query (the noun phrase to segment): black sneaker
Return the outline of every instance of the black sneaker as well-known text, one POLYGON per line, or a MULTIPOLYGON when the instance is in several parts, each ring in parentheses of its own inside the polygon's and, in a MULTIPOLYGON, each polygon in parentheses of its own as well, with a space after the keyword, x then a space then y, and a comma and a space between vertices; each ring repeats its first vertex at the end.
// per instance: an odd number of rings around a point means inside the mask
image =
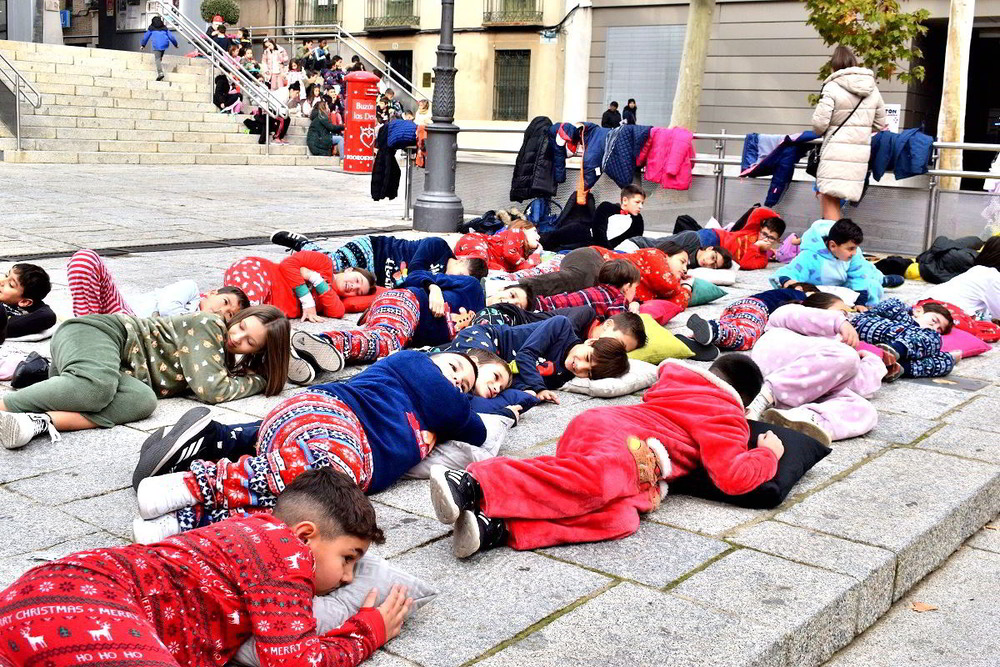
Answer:
POLYGON ((198 406, 187 411, 169 431, 164 434, 164 429, 160 428, 146 439, 141 448, 139 460, 133 474, 133 488, 137 489, 140 482, 146 478, 169 472, 180 461, 197 455, 203 448, 203 433, 211 421, 210 408, 198 406))
POLYGON ((675 334, 675 338, 689 348, 694 356, 690 358, 695 361, 712 361, 719 356, 719 349, 713 344, 704 345, 697 341, 680 334, 675 334))
POLYGON ((715 338, 713 328, 710 322, 696 314, 692 314, 689 318, 686 324, 687 328, 691 330, 693 339, 697 342, 703 345, 709 345, 713 343, 715 338))
POLYGON ((455 526, 453 540, 453 554, 459 558, 466 558, 480 552, 504 545, 507 541, 508 533, 504 520, 487 517, 483 512, 463 511, 460 516, 455 526))
POLYGON ((301 234, 284 230, 278 230, 273 233, 270 238, 271 242, 277 245, 282 246, 294 251, 300 251, 305 243, 309 242, 309 238, 301 234))
POLYGON ((27 387, 42 381, 48 379, 49 375, 50 361, 36 352, 31 352, 24 360, 19 363, 15 369, 11 379, 11 387, 15 389, 19 389, 27 387))
POLYGON ((313 365, 317 369, 333 373, 342 370, 345 364, 344 354, 339 350, 326 338, 308 333, 304 331, 295 331, 291 337, 291 347, 301 358, 313 365))
POLYGON ((472 475, 463 470, 455 470, 449 469, 442 465, 433 465, 429 472, 431 498, 437 519, 444 524, 454 524, 463 511, 478 510, 481 497, 481 487, 472 475))

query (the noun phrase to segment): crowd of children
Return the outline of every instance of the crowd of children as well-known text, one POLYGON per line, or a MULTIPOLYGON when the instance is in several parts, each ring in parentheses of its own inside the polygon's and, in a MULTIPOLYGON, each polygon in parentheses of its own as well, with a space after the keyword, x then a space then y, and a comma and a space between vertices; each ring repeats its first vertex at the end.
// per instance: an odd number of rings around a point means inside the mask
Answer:
MULTIPOLYGON (((666 240, 643 237, 642 190, 629 185, 618 202, 600 207, 594 221, 545 235, 521 221, 494 235, 469 233, 452 246, 444 239, 368 235, 330 244, 281 230, 271 240, 292 252, 279 262, 251 255, 228 267, 218 288, 202 293, 193 281, 182 281, 125 297, 99 254, 85 249, 73 255, 66 266, 73 316, 53 331, 49 377, 4 395, 0 403, 0 445, 15 450, 43 433, 111 427, 149 417, 159 399, 188 393, 207 405, 282 391, 288 379, 307 387, 276 403, 260 422, 231 425, 212 420, 208 408, 194 408, 144 442, 133 476, 140 516, 132 524, 137 545, 74 554, 30 570, 0 597, 0 620, 19 610, 17 619, 0 623, 0 661, 19 665, 24 655, 52 664, 99 641, 158 664, 222 664, 244 640, 255 637, 261 664, 276 664, 277 655, 310 664, 355 665, 398 633, 413 601, 397 589, 376 609, 369 602, 338 630, 317 636, 311 597, 351 582, 354 565, 383 536, 366 495, 387 489, 447 439, 482 446, 495 414, 515 421, 539 402, 559 402, 555 391, 574 378, 618 378, 629 372, 629 353, 647 345, 641 304, 663 299, 684 310, 694 293, 689 267, 763 269, 786 228, 771 209, 755 209, 733 229, 682 229, 666 240), (315 334, 291 329, 290 320, 319 321, 364 311, 358 326, 315 334), (539 265, 542 250, 559 235, 573 247, 558 263, 539 265), (346 381, 313 381, 350 363, 371 365, 346 381), (487 298, 483 279, 490 273, 521 277, 487 298), (101 609, 113 609, 118 624, 102 624, 101 609)), ((552 455, 524 458, 492 457, 459 470, 431 467, 429 489, 437 519, 454 527, 453 550, 460 558, 501 546, 522 549, 620 538, 636 532, 641 516, 664 503, 669 483, 700 469, 724 495, 747 494, 775 477, 786 447, 773 431, 752 439, 748 419, 795 429, 826 445, 869 432, 879 416, 867 398, 898 377, 936 377, 950 372, 962 354, 944 351, 944 339, 962 318, 1000 318, 998 240, 987 242, 975 267, 934 289, 917 305, 883 297, 889 282, 859 251, 864 234, 853 220, 819 220, 805 232, 797 258, 774 271, 774 288, 731 302, 716 320, 692 314, 687 321, 694 342, 726 351, 708 368, 667 360, 640 404, 591 408, 569 422, 552 455)), ((46 337, 55 327, 55 313, 43 302, 52 286, 43 268, 20 262, 0 282, 0 338, 46 337)), ((312 67, 334 68, 340 60, 321 43, 298 55, 312 67)), ((280 51, 271 48, 264 68, 272 85, 284 75, 280 51)))

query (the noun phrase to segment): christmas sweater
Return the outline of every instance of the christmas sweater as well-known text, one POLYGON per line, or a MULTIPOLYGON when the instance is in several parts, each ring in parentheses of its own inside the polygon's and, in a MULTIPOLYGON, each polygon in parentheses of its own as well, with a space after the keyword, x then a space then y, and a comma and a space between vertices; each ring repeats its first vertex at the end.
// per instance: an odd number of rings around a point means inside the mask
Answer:
POLYGON ((628 260, 638 268, 640 273, 640 283, 636 292, 636 300, 643 302, 656 299, 671 301, 683 309, 688 306, 691 296, 691 288, 681 284, 681 279, 671 273, 668 262, 669 256, 664 252, 656 248, 642 248, 634 252, 623 254, 595 246, 594 249, 599 252, 606 261, 623 258, 628 260))

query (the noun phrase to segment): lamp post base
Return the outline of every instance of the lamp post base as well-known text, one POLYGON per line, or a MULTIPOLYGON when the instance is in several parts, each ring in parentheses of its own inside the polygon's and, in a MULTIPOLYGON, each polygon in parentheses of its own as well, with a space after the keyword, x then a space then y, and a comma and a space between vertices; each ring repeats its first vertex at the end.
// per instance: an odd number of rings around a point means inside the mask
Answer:
POLYGON ((449 233, 456 232, 463 219, 464 208, 460 199, 452 192, 445 192, 423 192, 415 203, 413 211, 413 229, 420 231, 442 233, 449 233))

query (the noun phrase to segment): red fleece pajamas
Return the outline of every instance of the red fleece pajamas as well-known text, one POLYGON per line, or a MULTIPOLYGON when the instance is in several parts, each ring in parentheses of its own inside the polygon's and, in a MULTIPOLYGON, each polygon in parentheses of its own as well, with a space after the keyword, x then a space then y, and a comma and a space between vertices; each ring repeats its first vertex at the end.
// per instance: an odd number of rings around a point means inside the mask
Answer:
POLYGON ((690 302, 691 290, 681 284, 681 280, 671 273, 666 253, 656 248, 644 248, 631 253, 622 254, 592 245, 592 249, 599 251, 606 261, 621 258, 627 259, 639 269, 641 278, 636 294, 636 300, 643 302, 658 299, 668 300, 685 309, 690 302))
POLYGON ((702 466, 719 488, 730 495, 744 494, 775 476, 778 461, 768 449, 748 449, 749 430, 741 401, 732 389, 707 372, 676 362, 662 365, 657 383, 646 392, 640 405, 591 409, 575 418, 561 436, 555 455, 524 459, 495 458, 469 465, 468 470, 483 488, 482 510, 490 517, 506 520, 511 548, 523 550, 568 543, 616 539, 632 534, 639 526, 639 514, 656 508, 660 500, 660 480, 669 482, 702 466), (665 451, 657 458, 651 439, 659 440, 665 451))
POLYGON ((336 292, 332 289, 333 279, 331 258, 323 253, 312 251, 299 251, 277 264, 261 257, 249 257, 239 260, 228 268, 224 275, 223 284, 238 287, 244 291, 252 305, 270 304, 278 308, 289 318, 301 317, 302 306, 300 299, 310 292, 310 287, 302 277, 300 271, 303 267, 321 274, 325 282, 325 287, 313 287, 316 294, 315 305, 319 313, 336 318, 342 317, 345 312, 344 306, 336 292))
POLYGON ((77 667, 82 664, 109 666, 170 666, 213 667, 226 663, 244 642, 254 636, 262 667, 282 665, 344 667, 360 664, 385 641, 385 626, 377 609, 363 609, 338 629, 318 637, 312 609, 314 590, 314 560, 311 551, 279 520, 268 515, 232 519, 148 546, 134 545, 77 553, 30 570, 0 595, 0 665, 22 665, 26 667, 77 667))
POLYGON ((478 233, 467 233, 459 239, 454 249, 455 257, 477 257, 486 261, 490 270, 497 270, 511 272, 533 267, 537 262, 537 256, 529 253, 525 250, 525 238, 523 229, 508 229, 493 235, 478 233))

